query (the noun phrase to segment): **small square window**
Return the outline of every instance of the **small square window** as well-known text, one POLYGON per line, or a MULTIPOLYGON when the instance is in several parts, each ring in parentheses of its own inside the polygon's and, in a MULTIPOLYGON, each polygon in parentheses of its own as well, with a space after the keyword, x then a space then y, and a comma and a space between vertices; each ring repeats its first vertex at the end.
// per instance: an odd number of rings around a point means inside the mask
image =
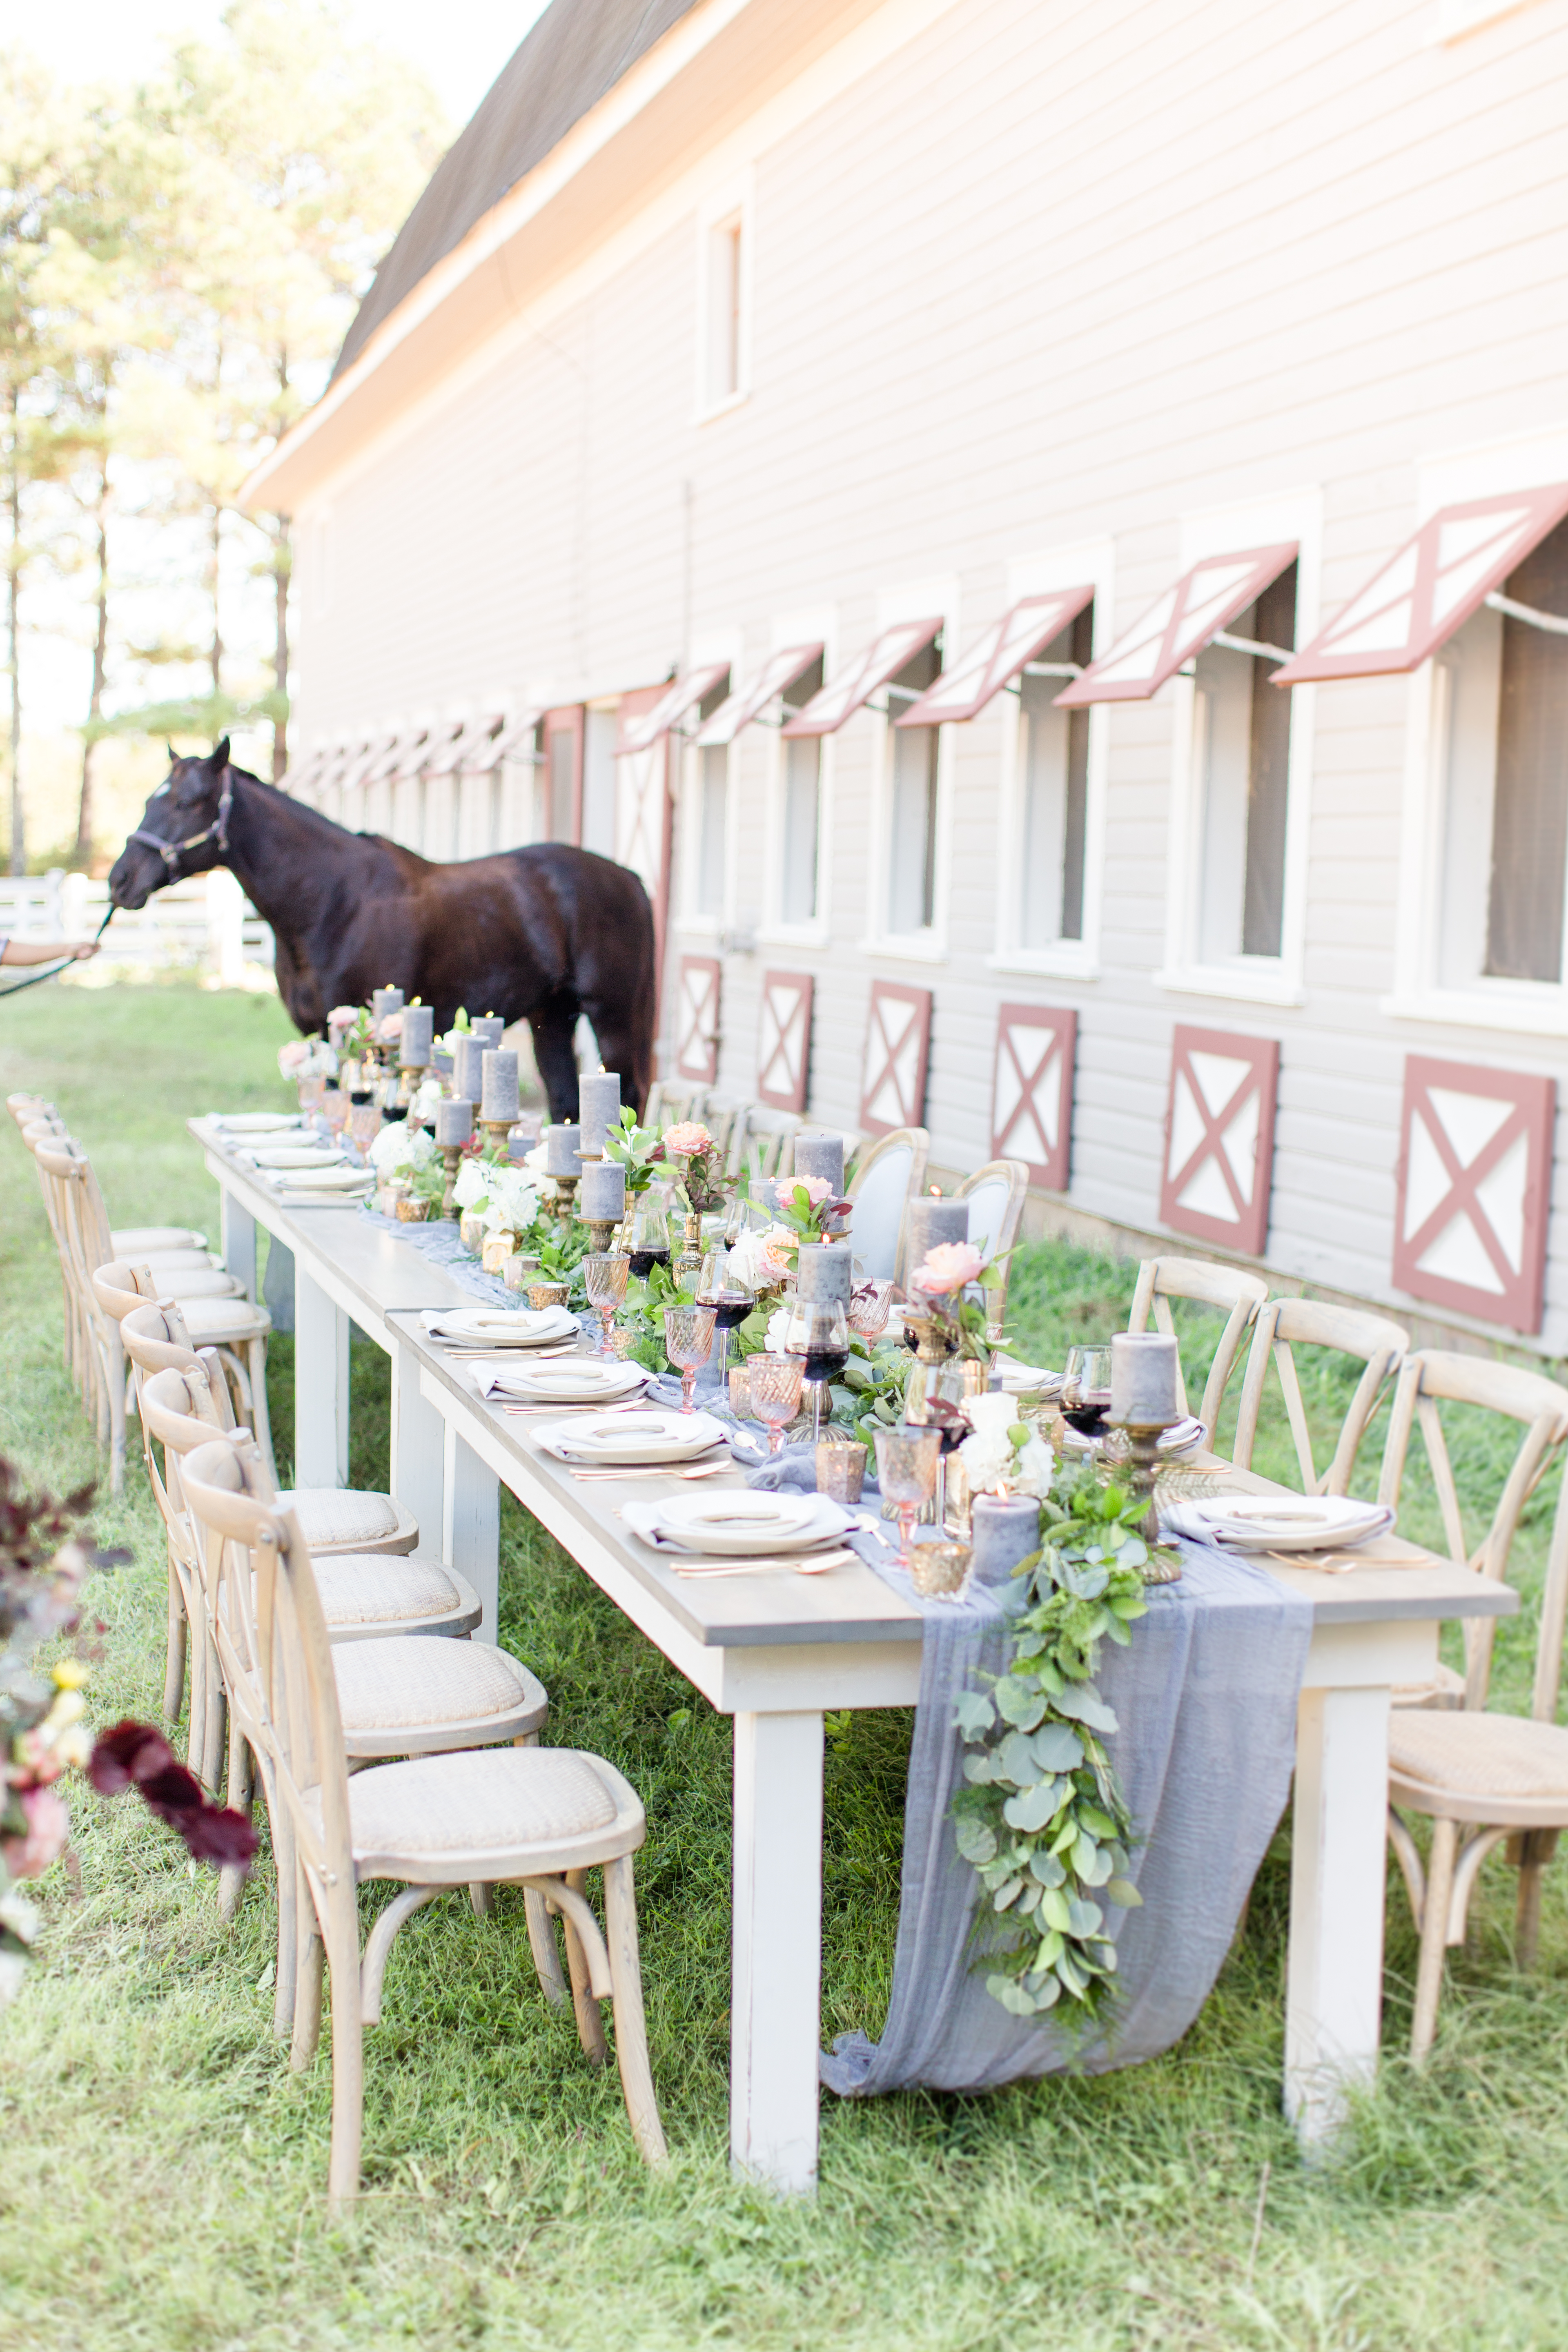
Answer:
POLYGON ((744 208, 738 208, 705 227, 702 247, 702 340, 700 406, 709 414, 740 398, 746 390, 747 221, 744 208))

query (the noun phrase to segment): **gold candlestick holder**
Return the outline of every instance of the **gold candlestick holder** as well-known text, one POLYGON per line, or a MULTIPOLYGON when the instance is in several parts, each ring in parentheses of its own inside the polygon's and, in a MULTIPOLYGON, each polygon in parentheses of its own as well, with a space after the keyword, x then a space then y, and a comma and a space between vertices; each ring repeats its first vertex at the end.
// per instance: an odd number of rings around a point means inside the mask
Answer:
POLYGON ((410 1106, 426 1074, 425 1066, 398 1065, 398 1081, 397 1102, 400 1107, 406 1108, 410 1106))
POLYGON ((461 1214, 455 1202, 455 1187, 464 1147, 460 1144, 443 1144, 442 1149, 446 1170, 446 1181, 440 1213, 443 1220, 457 1221, 461 1214))
POLYGON ((586 1220, 594 1253, 605 1254, 612 1250, 612 1237, 616 1232, 619 1220, 586 1220))
POLYGON ((1129 1445, 1130 1464, 1117 1475, 1124 1477, 1134 1494, 1147 1497, 1147 1508, 1140 1529, 1152 1552, 1142 1571, 1145 1585, 1168 1584, 1181 1580, 1180 1561, 1173 1555, 1164 1558, 1157 1557, 1153 1549, 1162 1542, 1155 1488, 1162 1462, 1158 1442, 1172 1423, 1164 1420, 1156 1423, 1108 1423, 1122 1430, 1129 1445))
POLYGON ((574 1199, 580 1179, 575 1175, 556 1175, 552 1179, 556 1188, 558 1222, 563 1235, 574 1220, 574 1199))
POLYGON ((674 1269, 678 1282, 683 1282, 689 1275, 693 1282, 700 1276, 703 1259, 701 1242, 701 1219, 699 1213, 689 1213, 684 1220, 684 1242, 674 1269))
POLYGON ((485 1131, 488 1146, 504 1159, 507 1152, 507 1140, 513 1122, 510 1118, 498 1120, 482 1118, 477 1122, 485 1131))

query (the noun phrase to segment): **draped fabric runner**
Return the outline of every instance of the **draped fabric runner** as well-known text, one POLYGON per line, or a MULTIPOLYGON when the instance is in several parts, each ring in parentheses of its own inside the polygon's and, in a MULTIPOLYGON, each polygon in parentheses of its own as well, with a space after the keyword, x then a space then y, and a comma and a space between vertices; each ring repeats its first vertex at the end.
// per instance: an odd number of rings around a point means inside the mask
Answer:
POLYGON ((953 1726, 955 1698, 979 1670, 1002 1671, 1008 1623, 1001 1603, 982 1593, 973 1603, 922 1602, 871 1538, 856 1545, 886 1580, 923 1612, 922 1675, 909 1769, 900 1910, 889 2016, 878 2042, 859 2032, 841 2036, 820 2061, 821 2080, 838 2095, 866 2096, 916 2086, 970 2092, 1062 2071, 1102 2072, 1148 2059, 1173 2045, 1198 2014, 1226 1955, 1245 1897, 1287 1802, 1293 1764, 1297 1703, 1311 1629, 1311 1606, 1247 1561, 1184 1539, 1182 1580, 1149 1590, 1150 1614, 1133 1626, 1131 1648, 1104 1644, 1097 1683, 1121 1726, 1108 1748, 1141 1839, 1130 1873, 1144 1898, 1141 1909, 1110 1912, 1119 1958, 1117 2005, 1106 2026, 1085 2032, 1010 2014, 987 1992, 970 1942, 978 1880, 957 1852, 948 1808, 962 1780, 963 1747, 953 1726))

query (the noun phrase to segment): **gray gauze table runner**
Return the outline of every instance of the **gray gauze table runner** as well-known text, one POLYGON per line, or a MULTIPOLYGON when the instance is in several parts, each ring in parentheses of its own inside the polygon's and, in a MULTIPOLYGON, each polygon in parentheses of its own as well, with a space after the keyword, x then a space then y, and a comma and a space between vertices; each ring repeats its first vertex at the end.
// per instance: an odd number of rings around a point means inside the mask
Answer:
POLYGON ((1293 1767, 1297 1703, 1311 1629, 1311 1606, 1247 1561, 1184 1539, 1182 1580, 1149 1590, 1150 1614, 1133 1626, 1131 1648, 1103 1644, 1097 1684, 1120 1723, 1108 1748, 1141 1840, 1129 1872, 1144 1899, 1140 1909, 1109 1912, 1119 1956, 1117 2006, 1107 2025, 1086 2032, 1011 2015, 985 1990, 970 1937, 980 1883, 957 1852, 949 1805, 961 1783, 963 1748, 953 1725, 955 1698, 981 1669, 1000 1673, 1007 1645, 1007 1617, 999 1602, 982 1593, 974 1605, 919 1601, 909 1580, 862 1538, 864 1557, 925 1615, 921 1689, 910 1760, 900 1905, 890 2006, 880 2040, 844 2034, 820 2060, 821 2081, 838 2095, 866 2096, 916 2086, 973 2092, 1069 2069, 1098 2073, 1145 2060, 1172 2046, 1196 2016, 1226 1958, 1247 1893, 1285 1807, 1293 1767))

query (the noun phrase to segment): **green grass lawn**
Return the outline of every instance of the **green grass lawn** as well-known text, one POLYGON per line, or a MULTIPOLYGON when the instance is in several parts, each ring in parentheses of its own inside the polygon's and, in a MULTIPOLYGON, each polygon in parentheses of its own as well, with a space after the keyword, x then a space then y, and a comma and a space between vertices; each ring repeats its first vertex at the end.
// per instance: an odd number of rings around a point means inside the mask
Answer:
MULTIPOLYGON (((1568 2339, 1568 1946, 1559 1871, 1550 1880, 1541 1969, 1521 1979, 1510 1964, 1512 1873, 1487 1864, 1469 1948, 1453 1959, 1436 2059, 1419 2078, 1401 2062, 1415 1948, 1403 1901, 1390 1900, 1385 2066, 1331 2168, 1305 2169, 1279 2113, 1288 1853, 1283 1833, 1261 1873, 1247 1928, 1198 2023, 1164 2060, 1096 2081, 1058 2080, 974 2100, 914 2095, 863 2105, 824 2099, 822 2189, 815 2202, 780 2202, 728 2174, 729 1729, 517 1506, 503 1496, 501 1635, 552 1692, 551 1739, 603 1752, 639 1788, 650 1820, 638 1883, 653 2065, 674 2161, 656 2179, 634 2157, 615 2077, 595 2078, 533 1981, 516 1896, 481 1925, 458 1897, 417 1915, 394 1948, 381 2029, 367 2039, 365 2196, 349 2225, 324 2215, 329 2066, 294 2077, 271 2033, 272 1895, 265 1853, 233 1930, 217 1922, 213 1884, 141 1810, 75 1794, 77 1874, 50 1875, 41 1961, 0 2026, 0 2344, 100 2352, 312 2352, 323 2347, 942 2347, 942 2352, 1207 2347, 1331 2352, 1560 2347, 1568 2339)), ((0 1012, 0 1078, 48 1093, 94 1157, 115 1220, 216 1220, 216 1199, 181 1122, 195 1110, 281 1102, 271 1055, 289 1026, 273 1001, 180 989, 42 990, 0 1012)), ((893 1711, 852 1717, 827 1753, 824 2031, 879 2028, 891 1969, 909 1717, 893 1711)), ((31 1167, 8 1119, 0 1125, 0 1450, 57 1491, 95 1473, 97 1452, 59 1355, 59 1284, 31 1167)), ((99 1510, 100 1538, 132 1546, 135 1564, 90 1588, 102 1650, 89 1694, 96 1720, 156 1713, 163 1675, 162 1538, 137 1458, 123 1499, 99 1510)), ((1132 1269, 1070 1247, 1022 1252, 1013 1288, 1018 1335, 1037 1360, 1117 1327, 1132 1269)), ((385 1480, 384 1361, 363 1343, 354 1347, 354 1477, 385 1480)), ((1507 1454, 1479 1417, 1458 1415, 1453 1437, 1467 1498, 1489 1505, 1507 1454)), ((1499 1694, 1523 1706, 1530 1624, 1499 1643, 1499 1694)), ((1556 1482, 1533 1506, 1519 1557, 1532 1597, 1556 1482)), ((275 1341, 270 1387, 280 1454, 289 1434, 290 1343, 275 1341)), ((1347 1391, 1326 1363, 1307 1380, 1314 1421, 1328 1430, 1347 1391)), ((1429 1487, 1415 1479, 1405 1524, 1435 1532, 1429 1487)), ((1289 1463, 1273 1421, 1259 1467, 1289 1463)), ((1205 1336, 1195 1318, 1184 1348, 1200 1375, 1205 1336)))

